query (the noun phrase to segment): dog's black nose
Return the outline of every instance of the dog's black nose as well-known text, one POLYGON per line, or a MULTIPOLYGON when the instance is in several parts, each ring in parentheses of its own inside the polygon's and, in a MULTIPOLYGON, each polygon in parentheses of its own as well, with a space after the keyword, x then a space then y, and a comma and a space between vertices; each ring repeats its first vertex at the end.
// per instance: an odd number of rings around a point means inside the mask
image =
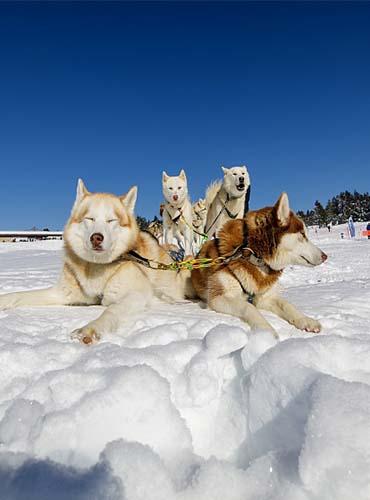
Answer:
POLYGON ((245 181, 244 177, 239 177, 239 182, 242 184, 244 184, 244 180, 245 181))
POLYGON ((100 233, 93 233, 90 238, 90 240, 93 246, 96 247, 100 246, 104 239, 104 236, 100 233))

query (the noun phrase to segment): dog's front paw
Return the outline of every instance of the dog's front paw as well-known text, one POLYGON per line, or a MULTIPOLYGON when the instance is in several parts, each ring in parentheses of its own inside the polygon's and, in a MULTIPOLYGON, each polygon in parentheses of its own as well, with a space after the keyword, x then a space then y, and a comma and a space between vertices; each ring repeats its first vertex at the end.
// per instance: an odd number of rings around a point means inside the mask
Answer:
POLYGON ((80 341, 80 342, 86 344, 84 345, 89 345, 95 343, 99 341, 101 337, 93 326, 92 326, 87 325, 79 329, 74 330, 71 335, 71 339, 80 341))
POLYGON ((318 333, 320 332, 322 327, 321 326, 320 322, 312 318, 310 318, 305 316, 295 321, 295 326, 299 329, 303 330, 307 332, 318 333))

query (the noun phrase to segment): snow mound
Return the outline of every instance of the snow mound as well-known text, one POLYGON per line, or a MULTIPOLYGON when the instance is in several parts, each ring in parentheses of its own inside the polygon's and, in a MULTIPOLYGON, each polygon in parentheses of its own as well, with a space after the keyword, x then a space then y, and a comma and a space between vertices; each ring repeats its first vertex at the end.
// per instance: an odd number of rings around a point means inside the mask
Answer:
POLYGON ((299 471, 304 485, 313 492, 316 498, 324 498, 328 500, 335 500, 339 498, 353 498, 354 490, 352 486, 356 485, 356 500, 366 500, 370 498, 370 452, 369 427, 370 399, 370 386, 362 383, 346 382, 330 377, 323 376, 315 383, 312 391, 311 408, 305 430, 305 438, 299 461, 299 471))
MULTIPOLYGON (((284 295, 306 313, 319 319, 323 326, 323 334, 316 336, 301 332, 271 314, 266 314, 282 340, 277 342, 268 331, 253 333, 239 320, 204 309, 193 303, 157 304, 139 317, 134 317, 117 332, 104 337, 101 343, 89 348, 69 341, 70 332, 101 313, 101 307, 57 307, 11 310, 0 313, 0 500, 200 500, 368 500, 370 496, 370 321, 368 305, 370 300, 369 242, 340 240, 335 233, 317 235, 329 257, 328 262, 316 269, 300 268, 287 270, 282 280, 284 295)), ((48 286, 56 280, 60 267, 60 242, 38 242, 0 246, 0 293, 48 286)))

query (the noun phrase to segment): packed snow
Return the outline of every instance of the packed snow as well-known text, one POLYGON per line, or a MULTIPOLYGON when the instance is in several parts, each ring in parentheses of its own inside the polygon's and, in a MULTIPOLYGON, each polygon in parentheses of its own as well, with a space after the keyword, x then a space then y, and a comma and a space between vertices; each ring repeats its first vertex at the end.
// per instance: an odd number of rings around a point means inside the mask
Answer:
MULTIPOLYGON (((198 303, 158 304, 138 317, 130 318, 120 330, 106 336, 96 345, 88 347, 71 340, 70 333, 101 313, 102 307, 62 307, 26 308, 0 312, 0 500, 370 500, 370 240, 363 238, 349 239, 344 226, 311 231, 311 237, 329 256, 328 262, 316 268, 288 268, 281 281, 284 295, 306 313, 322 321, 323 329, 320 336, 301 332, 271 314, 266 313, 281 338, 277 341, 267 332, 252 333, 240 320, 204 309, 198 303)), ((28 243, 0 243, 0 293, 46 287, 54 283, 61 267, 62 243, 58 241, 37 241, 28 243)))

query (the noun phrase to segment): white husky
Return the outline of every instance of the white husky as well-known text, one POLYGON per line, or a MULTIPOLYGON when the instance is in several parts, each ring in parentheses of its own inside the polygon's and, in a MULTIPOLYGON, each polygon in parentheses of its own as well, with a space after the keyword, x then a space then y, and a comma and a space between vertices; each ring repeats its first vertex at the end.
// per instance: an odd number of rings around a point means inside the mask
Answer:
POLYGON ((192 252, 193 234, 192 221, 192 206, 188 196, 187 178, 183 169, 178 176, 168 176, 164 170, 162 174, 162 182, 163 194, 166 202, 163 208, 163 230, 164 242, 169 245, 173 244, 174 238, 185 251, 185 255, 190 255, 192 252))
POLYGON ((226 222, 231 219, 242 218, 244 214, 246 194, 250 185, 250 178, 246 166, 236 166, 229 168, 221 167, 223 171, 224 175, 223 181, 217 181, 210 185, 206 193, 207 219, 205 227, 205 231, 209 238, 217 236, 218 232, 224 224, 226 222))
POLYGON ((137 192, 137 187, 132 187, 126 195, 120 196, 104 193, 90 193, 79 179, 76 199, 64 232, 65 251, 64 265, 59 282, 53 287, 46 289, 0 295, 0 310, 15 307, 29 306, 99 304, 107 306, 101 316, 74 332, 74 336, 86 344, 99 340, 103 332, 115 331, 130 315, 141 311, 149 304, 154 296, 172 300, 181 300, 185 295, 185 290, 190 274, 150 269, 135 261, 130 260, 134 256, 166 263, 170 263, 171 259, 154 237, 147 233, 139 231, 134 214, 137 192))

